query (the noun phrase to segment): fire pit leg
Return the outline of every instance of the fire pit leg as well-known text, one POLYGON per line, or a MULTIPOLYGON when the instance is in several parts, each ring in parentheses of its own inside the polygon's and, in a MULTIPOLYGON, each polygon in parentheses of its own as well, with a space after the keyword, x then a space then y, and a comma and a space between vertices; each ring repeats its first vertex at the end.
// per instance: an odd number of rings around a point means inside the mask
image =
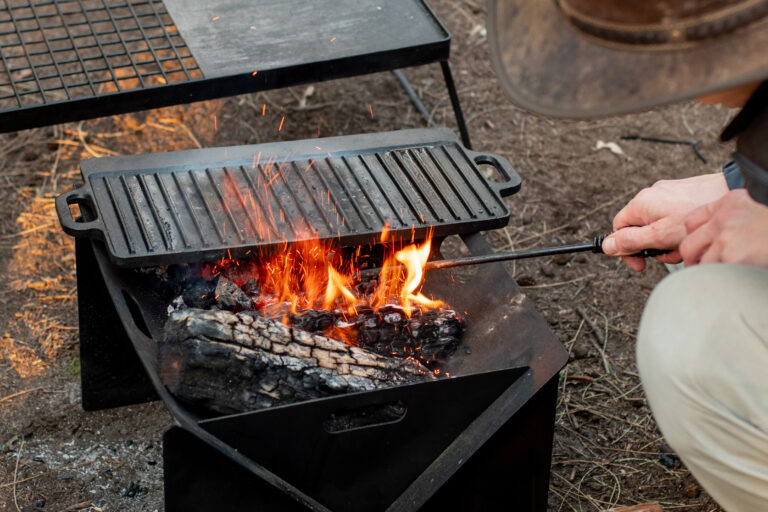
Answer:
POLYGON ((90 411, 152 401, 158 399, 153 387, 123 327, 98 266, 90 241, 78 238, 75 243, 78 295, 78 311, 80 346, 80 366, 83 409, 90 411))

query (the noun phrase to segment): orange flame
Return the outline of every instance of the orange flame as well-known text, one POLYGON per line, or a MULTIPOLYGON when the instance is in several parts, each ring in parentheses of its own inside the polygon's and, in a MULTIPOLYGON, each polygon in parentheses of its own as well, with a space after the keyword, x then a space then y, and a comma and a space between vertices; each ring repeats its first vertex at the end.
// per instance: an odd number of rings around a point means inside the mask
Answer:
MULTIPOLYGON (((356 315, 360 306, 377 311, 388 305, 398 305, 406 316, 410 317, 416 309, 430 309, 444 307, 444 302, 425 297, 420 291, 424 276, 424 269, 431 251, 431 235, 419 245, 411 244, 399 250, 393 245, 387 246, 380 274, 375 281, 359 285, 354 276, 358 275, 365 250, 361 247, 347 253, 331 249, 315 239, 296 243, 276 255, 245 261, 223 260, 203 269, 203 274, 212 277, 222 274, 240 287, 251 278, 258 279, 260 295, 254 300, 255 308, 268 316, 282 319, 289 324, 289 315, 299 313, 304 309, 323 310, 342 310, 344 318, 356 315)), ((333 336, 351 344, 356 344, 354 333, 344 331, 337 326, 333 326, 333 336)), ((381 233, 382 242, 391 238, 388 227, 381 233)))

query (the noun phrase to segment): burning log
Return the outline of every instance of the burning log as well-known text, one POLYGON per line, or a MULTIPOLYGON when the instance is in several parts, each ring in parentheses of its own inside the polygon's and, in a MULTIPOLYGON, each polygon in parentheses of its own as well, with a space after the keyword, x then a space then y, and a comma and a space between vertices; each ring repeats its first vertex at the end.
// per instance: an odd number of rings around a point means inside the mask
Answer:
POLYGON ((387 356, 413 357, 423 363, 445 360, 454 353, 460 341, 464 326, 462 320, 455 311, 448 309, 425 310, 415 309, 411 317, 407 316, 401 307, 394 305, 388 305, 376 310, 369 308, 358 308, 355 316, 347 316, 338 311, 332 312, 306 309, 290 315, 289 320, 290 324, 299 329, 319 334, 326 333, 333 337, 333 333, 353 333, 353 337, 359 345, 380 355, 387 356))
POLYGON ((235 313, 217 310, 185 309, 171 313, 165 327, 165 336, 158 345, 159 368, 162 381, 172 393, 181 399, 219 413, 234 413, 315 398, 404 384, 436 378, 432 372, 415 360, 386 357, 329 338, 290 327, 252 312, 235 313))

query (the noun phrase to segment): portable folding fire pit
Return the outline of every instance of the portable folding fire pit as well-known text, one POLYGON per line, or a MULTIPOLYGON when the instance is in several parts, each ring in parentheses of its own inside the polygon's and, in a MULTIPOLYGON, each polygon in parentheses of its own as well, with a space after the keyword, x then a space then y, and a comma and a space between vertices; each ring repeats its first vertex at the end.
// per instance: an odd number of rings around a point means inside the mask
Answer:
POLYGON ((290 242, 313 236, 339 246, 375 243, 387 223, 394 238, 419 240, 433 229, 436 243, 446 236, 459 233, 472 255, 492 252, 478 232, 506 225, 510 214, 501 197, 516 192, 521 181, 507 161, 497 156, 467 151, 447 129, 427 129, 281 143, 82 161, 84 186, 56 199, 63 228, 76 237, 83 407, 93 410, 162 397, 176 425, 164 435, 165 506, 168 511, 213 510, 489 510, 505 503, 513 510, 545 510, 546 505, 558 372, 568 358, 563 348, 501 264, 488 264, 469 279, 446 269, 427 273, 424 292, 440 298, 465 315, 467 326, 460 349, 440 367, 450 378, 313 400, 233 415, 202 416, 180 402, 161 384, 155 352, 174 292, 158 286, 156 273, 129 268, 221 257, 224 253, 266 254, 290 242), (506 180, 502 184, 485 180, 477 164, 492 164, 506 180), (67 204, 79 204, 83 219, 74 222, 67 204), (383 419, 375 412, 394 406, 397 415, 383 419), (337 418, 356 417, 353 428, 337 418))

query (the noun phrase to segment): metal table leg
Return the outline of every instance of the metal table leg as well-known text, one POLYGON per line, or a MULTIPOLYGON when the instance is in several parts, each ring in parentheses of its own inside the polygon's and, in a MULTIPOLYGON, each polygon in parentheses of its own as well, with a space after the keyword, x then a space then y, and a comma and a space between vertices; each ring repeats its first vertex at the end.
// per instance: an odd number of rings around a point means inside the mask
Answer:
MULTIPOLYGON (((449 64, 447 60, 440 62, 444 78, 456 119, 462 142, 467 149, 472 149, 471 142, 465 122, 449 64)), ((431 125, 433 120, 431 114, 427 109, 413 88, 400 70, 394 70, 393 73, 418 111, 420 112, 427 122, 427 126, 431 125)))

